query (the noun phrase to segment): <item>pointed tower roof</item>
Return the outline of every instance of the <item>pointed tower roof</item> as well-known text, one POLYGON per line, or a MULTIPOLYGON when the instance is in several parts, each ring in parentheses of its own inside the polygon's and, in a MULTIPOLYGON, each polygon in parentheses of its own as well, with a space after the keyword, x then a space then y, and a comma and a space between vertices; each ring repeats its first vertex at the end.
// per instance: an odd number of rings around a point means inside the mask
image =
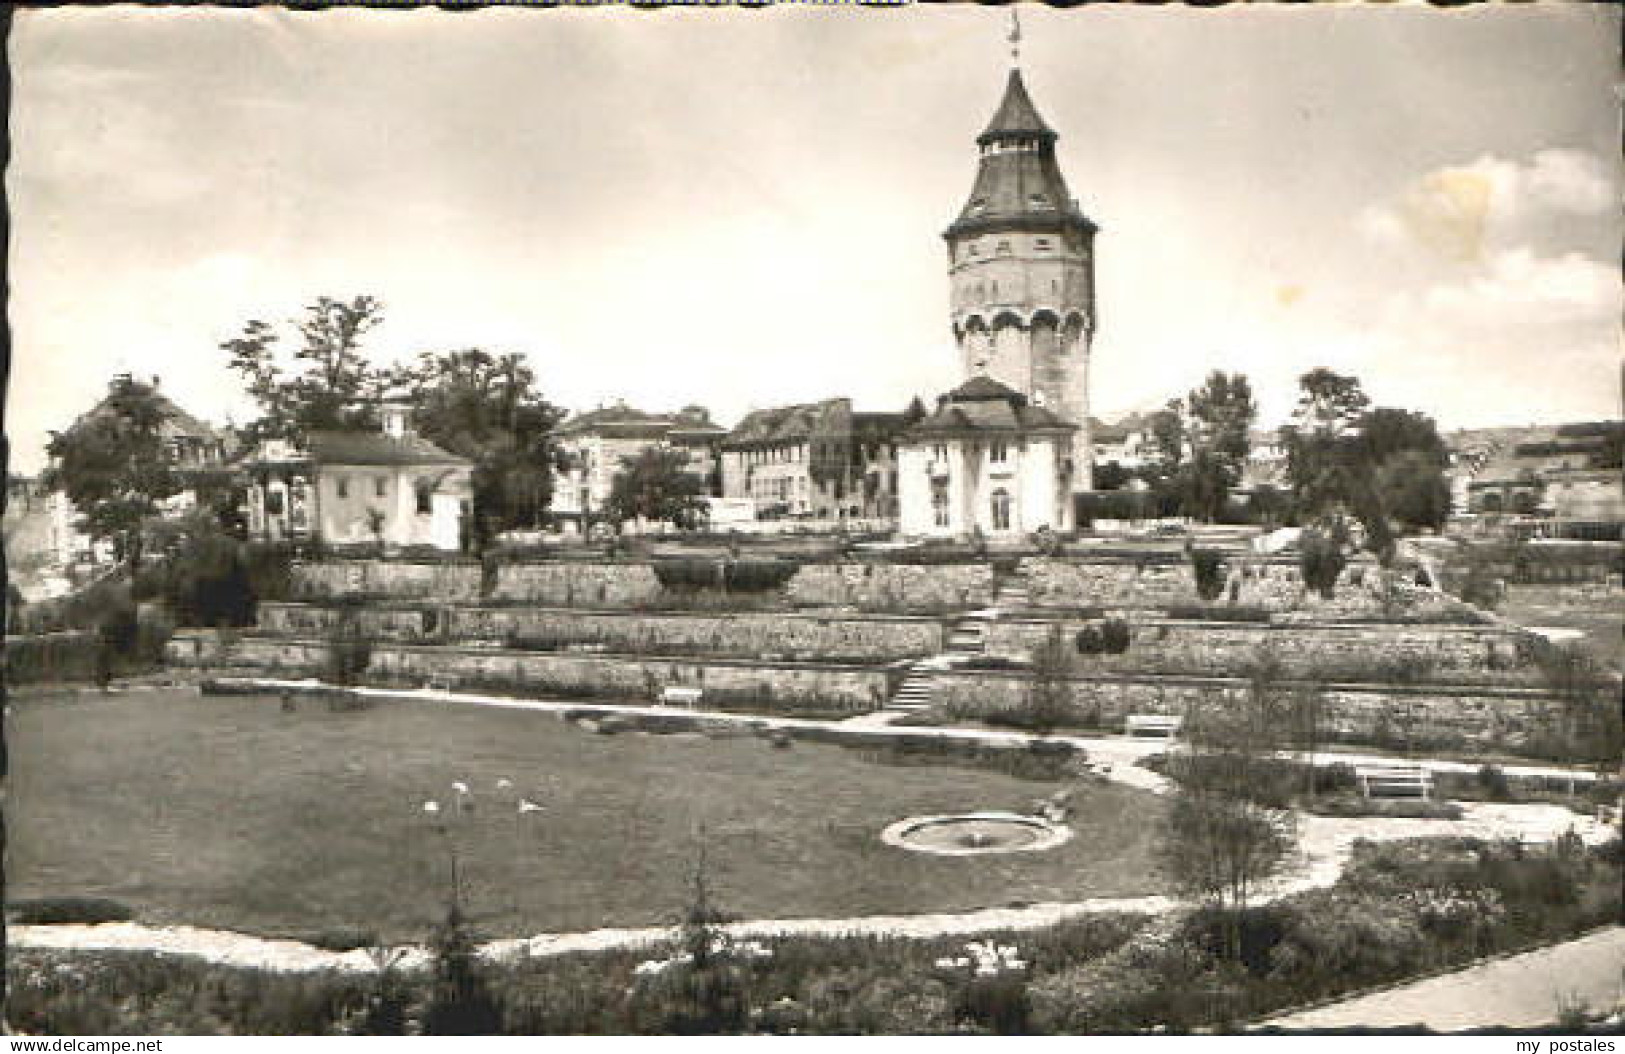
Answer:
POLYGON ((1003 99, 987 127, 976 141, 982 146, 1004 138, 1037 138, 1053 141, 1058 137, 1038 113, 1026 88, 1019 68, 1011 68, 1003 99))
POLYGON ((1026 88, 1019 68, 1011 69, 1004 95, 985 131, 977 139, 981 151, 975 183, 964 207, 943 235, 948 239, 1000 230, 1070 231, 1086 237, 1096 229, 1072 197, 1054 154, 1058 136, 1040 116, 1026 88))

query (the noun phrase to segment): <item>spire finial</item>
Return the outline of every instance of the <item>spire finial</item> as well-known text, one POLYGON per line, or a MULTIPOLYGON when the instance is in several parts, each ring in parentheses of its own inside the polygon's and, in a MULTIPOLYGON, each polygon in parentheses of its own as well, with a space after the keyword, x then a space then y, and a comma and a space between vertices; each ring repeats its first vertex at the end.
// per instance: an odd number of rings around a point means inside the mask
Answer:
POLYGON ((1010 8, 1011 23, 1008 38, 1011 48, 1012 64, 1019 68, 1020 62, 1020 50, 1021 34, 1017 9, 1013 4, 1010 8))

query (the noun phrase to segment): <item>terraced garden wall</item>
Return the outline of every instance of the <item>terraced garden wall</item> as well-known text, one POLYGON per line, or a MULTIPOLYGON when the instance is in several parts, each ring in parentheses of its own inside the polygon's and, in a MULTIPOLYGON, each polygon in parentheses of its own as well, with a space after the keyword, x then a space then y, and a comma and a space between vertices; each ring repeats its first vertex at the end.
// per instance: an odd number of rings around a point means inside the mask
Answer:
MULTIPOLYGON (((1283 613, 1296 612, 1310 618, 1409 616, 1432 613, 1443 614, 1461 609, 1459 602, 1438 591, 1416 586, 1413 575, 1384 571, 1369 561, 1358 561, 1344 571, 1330 600, 1305 587, 1296 561, 1240 555, 1229 559, 1224 568, 1224 588, 1215 603, 1283 613)), ((1097 557, 1024 560, 1022 565, 1031 604, 1046 608, 1162 609, 1205 603, 1198 595, 1195 575, 1188 560, 1177 554, 1147 554, 1139 557, 1102 554, 1097 557)))
MULTIPOLYGON (((1453 750, 1468 745, 1483 751, 1521 752, 1542 740, 1560 703, 1548 693, 1523 689, 1335 685, 1320 690, 1318 713, 1326 741, 1397 748, 1453 750)), ((1239 679, 1183 677, 1124 677, 1076 678, 1063 682, 1070 696, 1071 719, 1081 725, 1120 730, 1130 714, 1187 715, 1204 706, 1222 706, 1240 700, 1249 687, 1239 679)), ((1028 705, 1029 686, 1023 675, 994 671, 954 671, 936 677, 936 702, 956 717, 999 718, 1017 713, 1028 705)), ((1281 692, 1290 694, 1295 686, 1282 685, 1281 692)))
MULTIPOLYGON (((417 686, 449 679, 459 687, 522 691, 531 695, 597 698, 636 703, 652 703, 666 686, 703 688, 706 706, 736 706, 787 712, 866 712, 884 705, 896 674, 884 668, 734 661, 522 652, 499 649, 467 649, 380 643, 373 645, 365 677, 368 682, 417 686)), ((169 643, 168 660, 174 665, 292 677, 320 676, 327 664, 330 649, 326 642, 252 638, 221 642, 213 633, 193 631, 179 634, 169 643)))
MULTIPOLYGON (((1086 669, 1102 672, 1174 673, 1219 676, 1238 674, 1265 653, 1274 657, 1289 676, 1335 681, 1367 680, 1497 684, 1539 677, 1524 633, 1495 626, 1360 624, 1288 624, 1129 620, 1130 646, 1124 653, 1080 655, 1077 661, 1086 669)), ((991 654, 1024 660, 1046 641, 1053 626, 1059 624, 1069 649, 1088 621, 1064 618, 1055 622, 999 620, 986 623, 986 650, 991 654)))
MULTIPOLYGON (((522 648, 543 649, 595 644, 615 653, 706 654, 832 662, 886 662, 934 654, 943 650, 944 623, 928 618, 870 616, 833 617, 788 613, 733 613, 714 615, 545 609, 525 607, 426 606, 406 609, 369 608, 345 613, 368 638, 401 642, 503 641, 522 648)), ((325 638, 332 633, 342 614, 335 608, 301 604, 261 604, 259 615, 260 629, 276 635, 325 638)))
MULTIPOLYGON (((566 561, 501 565, 487 582, 480 567, 471 563, 420 563, 372 560, 332 560, 296 564, 292 572, 296 597, 310 602, 357 598, 388 602, 428 601, 449 604, 489 604, 622 609, 652 609, 681 598, 665 591, 651 563, 566 561)), ((880 612, 938 612, 987 606, 993 596, 993 571, 986 563, 912 565, 854 562, 802 565, 782 590, 769 596, 786 609, 801 607, 841 607, 880 612)))

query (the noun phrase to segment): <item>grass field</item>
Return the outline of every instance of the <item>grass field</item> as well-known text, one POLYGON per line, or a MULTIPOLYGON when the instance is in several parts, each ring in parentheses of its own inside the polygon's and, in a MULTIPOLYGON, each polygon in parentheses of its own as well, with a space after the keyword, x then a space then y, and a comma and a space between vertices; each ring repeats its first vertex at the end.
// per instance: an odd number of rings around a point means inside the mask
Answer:
POLYGON ((128 903, 141 921, 221 927, 278 936, 304 936, 335 927, 367 927, 387 940, 419 940, 445 909, 453 844, 464 880, 465 900, 481 932, 492 936, 670 922, 682 908, 702 828, 715 897, 724 909, 746 917, 803 917, 958 910, 1020 902, 1159 892, 1147 859, 1159 802, 1149 794, 1117 786, 1078 788, 1073 840, 1052 852, 941 858, 881 845, 878 831, 900 817, 978 809, 1021 809, 1058 788, 965 766, 883 764, 837 746, 800 743, 778 750, 762 739, 592 734, 550 715, 402 702, 342 714, 305 701, 297 713, 282 713, 275 698, 153 693, 15 701, 8 729, 12 774, 7 814, 9 897, 96 895, 128 903), (472 813, 454 809, 453 781, 466 782, 476 803, 472 813), (441 823, 422 810, 428 798, 442 804, 441 823), (520 795, 544 807, 521 815, 520 795))

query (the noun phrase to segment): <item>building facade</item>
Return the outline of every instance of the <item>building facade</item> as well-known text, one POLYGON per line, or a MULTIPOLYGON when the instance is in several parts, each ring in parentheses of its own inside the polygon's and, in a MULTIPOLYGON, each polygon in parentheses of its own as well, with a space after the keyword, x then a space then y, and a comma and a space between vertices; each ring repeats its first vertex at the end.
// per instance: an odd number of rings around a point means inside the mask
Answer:
POLYGON ((1077 427, 1046 408, 1033 405, 1027 396, 984 375, 970 380, 940 398, 937 411, 910 428, 903 439, 898 458, 901 534, 912 537, 963 538, 980 534, 992 540, 1023 538, 1045 528, 1061 533, 1072 529, 1072 494, 1065 468, 1077 427))
POLYGON ((1018 69, 1010 73, 1004 96, 990 123, 977 140, 981 155, 970 199, 944 233, 949 259, 952 329, 959 352, 962 378, 986 375, 1021 394, 1032 407, 1047 409, 1077 428, 1068 439, 1062 469, 1073 492, 1090 490, 1093 449, 1089 429, 1089 355, 1095 326, 1094 238, 1097 228, 1072 197, 1056 160, 1057 134, 1039 117, 1018 69))
POLYGON ((244 514, 251 537, 271 541, 321 540, 336 545, 379 544, 392 549, 416 547, 456 552, 464 547, 472 513, 472 463, 416 434, 409 424, 409 407, 394 405, 384 407, 382 431, 313 431, 302 448, 280 441, 267 442, 241 466, 246 479, 244 514))
POLYGON ((689 406, 675 414, 653 414, 618 403, 571 417, 554 432, 560 460, 555 470, 551 514, 571 529, 578 529, 605 507, 623 460, 634 459, 650 448, 667 447, 686 452, 688 470, 704 480, 704 493, 714 496, 720 489, 720 445, 728 430, 714 424, 704 407, 689 406))
POLYGON ((752 501, 760 518, 792 517, 826 520, 891 519, 897 515, 897 446, 905 425, 902 413, 853 412, 851 399, 841 398, 754 411, 746 415, 721 444, 723 498, 752 501))

